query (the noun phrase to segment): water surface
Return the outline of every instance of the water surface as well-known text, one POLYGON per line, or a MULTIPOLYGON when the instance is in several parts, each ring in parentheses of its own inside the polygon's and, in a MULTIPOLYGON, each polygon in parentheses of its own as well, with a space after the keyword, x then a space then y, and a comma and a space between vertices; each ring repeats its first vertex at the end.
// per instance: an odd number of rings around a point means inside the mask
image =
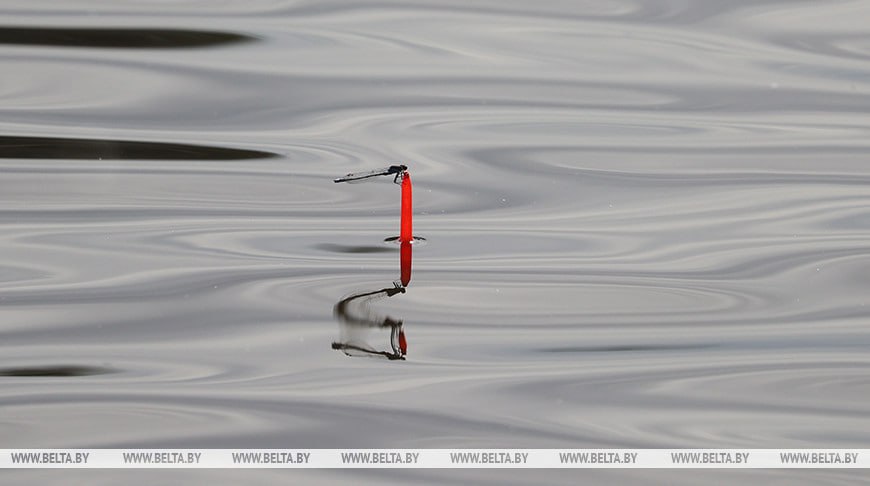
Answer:
MULTIPOLYGON (((870 3, 781 1, 387 2, 294 1, 125 3, 81 0, 63 3, 11 0, 0 7, 0 349, 0 436, 5 447, 424 448, 433 447, 866 448, 870 429, 870 169, 866 162, 870 147, 870 3), (332 346, 349 332, 335 308, 344 298, 389 289, 399 276, 398 229, 399 189, 387 179, 354 185, 333 184, 332 177, 397 163, 407 163, 415 181, 415 232, 427 241, 414 249, 414 276, 406 292, 364 302, 365 319, 401 321, 408 344, 404 361, 370 353, 352 357, 332 346)), ((293 477, 320 481, 411 482, 573 483, 576 478, 553 471, 433 471, 304 472, 293 477)), ((712 479, 838 483, 858 477, 846 471, 735 471, 712 479)), ((615 471, 598 477, 697 484, 700 474, 615 471)), ((390 351, 391 325, 362 333, 372 349, 390 351)), ((241 480, 241 471, 172 473, 173 478, 241 480)), ((18 481, 63 479, 49 470, 9 475, 18 481)), ((94 482, 118 483, 117 471, 89 471, 94 482)), ((287 479, 272 471, 246 471, 264 481, 287 479)), ((141 481, 166 480, 170 473, 153 471, 141 481)))

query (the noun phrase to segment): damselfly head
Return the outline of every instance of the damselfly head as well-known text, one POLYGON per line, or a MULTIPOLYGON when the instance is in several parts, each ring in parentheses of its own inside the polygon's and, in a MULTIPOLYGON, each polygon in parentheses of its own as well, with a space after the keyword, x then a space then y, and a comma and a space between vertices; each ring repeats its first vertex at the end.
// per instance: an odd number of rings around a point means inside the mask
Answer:
POLYGON ((401 184, 407 170, 408 169, 406 165, 395 165, 390 168, 396 170, 396 175, 393 182, 397 184, 401 184))

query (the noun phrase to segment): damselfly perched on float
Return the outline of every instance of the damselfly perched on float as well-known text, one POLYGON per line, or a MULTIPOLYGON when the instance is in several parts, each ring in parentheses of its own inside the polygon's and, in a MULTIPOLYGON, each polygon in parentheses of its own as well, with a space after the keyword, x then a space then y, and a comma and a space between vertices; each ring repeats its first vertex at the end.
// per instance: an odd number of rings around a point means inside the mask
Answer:
POLYGON ((349 173, 342 177, 334 179, 335 183, 356 181, 373 177, 396 174, 393 182, 399 184, 403 175, 404 175, 407 170, 407 165, 393 165, 388 167, 364 172, 354 173, 349 173))

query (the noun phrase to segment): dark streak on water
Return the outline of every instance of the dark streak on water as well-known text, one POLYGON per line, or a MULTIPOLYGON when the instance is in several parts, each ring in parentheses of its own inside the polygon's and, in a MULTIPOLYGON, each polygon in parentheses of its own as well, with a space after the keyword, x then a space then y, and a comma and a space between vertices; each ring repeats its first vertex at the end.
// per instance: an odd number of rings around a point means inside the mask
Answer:
POLYGON ((155 49, 212 47, 256 40, 253 37, 237 33, 172 29, 136 28, 92 28, 22 27, 0 26, 0 44, 33 46, 78 47, 129 49, 155 49))
POLYGON ((314 245, 315 248, 326 251, 339 253, 356 254, 388 253, 397 252, 399 248, 392 248, 384 246, 358 245, 345 245, 324 243, 323 244, 314 245))
POLYGON ((96 159, 109 160, 241 160, 270 158, 278 155, 267 151, 177 143, 112 140, 9 136, 0 136, 0 158, 13 159, 75 159, 92 160, 96 159))
POLYGON ((68 377, 87 376, 113 373, 117 371, 109 368, 103 368, 88 366, 64 365, 58 366, 45 366, 26 368, 0 368, 0 376, 17 377, 68 377))

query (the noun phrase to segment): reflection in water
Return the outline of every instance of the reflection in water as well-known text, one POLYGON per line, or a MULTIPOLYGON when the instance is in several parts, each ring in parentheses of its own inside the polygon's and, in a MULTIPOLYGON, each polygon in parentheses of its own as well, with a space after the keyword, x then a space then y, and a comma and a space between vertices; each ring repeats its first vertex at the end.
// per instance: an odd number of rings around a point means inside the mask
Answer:
POLYGON ((369 309, 368 305, 371 301, 385 297, 391 297, 400 293, 405 293, 411 277, 412 254, 410 242, 403 242, 400 251, 400 268, 401 282, 394 282, 392 287, 371 291, 366 291, 352 295, 341 300, 334 306, 334 314, 340 325, 340 339, 332 344, 333 349, 341 350, 349 356, 382 356, 392 360, 404 360, 407 353, 407 345, 402 320, 378 316, 369 309), (390 330, 390 351, 381 351, 369 344, 367 339, 374 329, 390 330))
POLYGON ((117 160, 123 159, 140 160, 234 160, 257 159, 276 157, 274 153, 264 151, 188 144, 97 139, 83 139, 40 137, 0 136, 0 159, 94 159, 117 160))
POLYGON ((215 31, 204 31, 173 29, 153 29, 131 28, 118 29, 108 28, 65 28, 43 27, 0 27, 0 44, 28 45, 66 47, 133 48, 189 48, 215 46, 250 41, 256 38, 240 34, 215 31))
POLYGON ((402 241, 400 249, 400 274, 401 283, 405 288, 409 285, 411 277, 412 250, 410 241, 402 241))
POLYGON ((368 309, 368 303, 373 300, 385 297, 391 297, 399 293, 404 293, 407 289, 395 282, 393 287, 369 292, 365 292, 352 295, 338 302, 334 309, 334 314, 340 323, 340 340, 332 343, 332 348, 342 351, 349 356, 382 356, 392 360, 403 360, 407 351, 407 347, 402 320, 397 320, 390 317, 378 317, 368 309), (390 345, 391 351, 381 351, 370 345, 367 339, 374 329, 390 330, 390 345))

